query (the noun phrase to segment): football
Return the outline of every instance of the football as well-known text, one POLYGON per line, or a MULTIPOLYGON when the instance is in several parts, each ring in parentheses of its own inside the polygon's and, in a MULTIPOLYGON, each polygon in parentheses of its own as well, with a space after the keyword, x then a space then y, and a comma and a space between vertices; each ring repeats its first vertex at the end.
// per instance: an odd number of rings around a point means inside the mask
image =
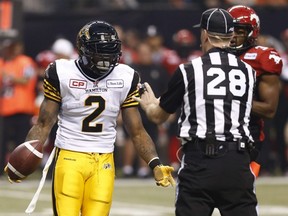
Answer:
POLYGON ((25 178, 29 175, 33 173, 39 166, 43 157, 43 144, 41 143, 37 140, 30 140, 32 141, 27 141, 21 144, 14 149, 9 158, 6 171, 9 177, 12 181, 16 181, 21 180, 25 178))

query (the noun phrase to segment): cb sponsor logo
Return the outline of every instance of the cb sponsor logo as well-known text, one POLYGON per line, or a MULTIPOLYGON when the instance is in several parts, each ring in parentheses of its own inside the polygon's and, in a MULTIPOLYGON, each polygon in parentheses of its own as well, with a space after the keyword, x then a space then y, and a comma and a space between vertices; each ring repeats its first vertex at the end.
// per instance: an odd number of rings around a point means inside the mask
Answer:
POLYGON ((84 80, 82 80, 70 79, 69 83, 69 87, 73 88, 86 89, 87 85, 87 82, 84 80))

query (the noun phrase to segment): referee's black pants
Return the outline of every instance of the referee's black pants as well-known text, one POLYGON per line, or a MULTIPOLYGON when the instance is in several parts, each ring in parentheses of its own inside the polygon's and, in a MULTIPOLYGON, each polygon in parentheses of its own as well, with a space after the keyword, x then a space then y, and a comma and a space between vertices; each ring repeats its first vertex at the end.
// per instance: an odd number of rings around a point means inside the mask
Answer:
POLYGON ((218 208, 222 216, 257 216, 257 200, 254 189, 254 176, 251 172, 249 167, 250 159, 248 151, 239 151, 237 150, 229 151, 218 157, 213 157, 207 156, 200 150, 193 150, 195 151, 184 152, 181 167, 178 174, 178 181, 176 193, 176 216, 210 216, 215 208, 218 208))

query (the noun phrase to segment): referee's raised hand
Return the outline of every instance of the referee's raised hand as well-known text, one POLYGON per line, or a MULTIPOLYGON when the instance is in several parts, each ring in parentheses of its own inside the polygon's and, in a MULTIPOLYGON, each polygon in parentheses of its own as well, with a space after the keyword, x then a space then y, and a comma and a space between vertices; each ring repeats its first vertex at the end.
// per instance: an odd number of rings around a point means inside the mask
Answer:
POLYGON ((138 89, 140 97, 131 96, 136 101, 138 101, 141 107, 147 115, 148 119, 156 124, 160 124, 166 121, 170 115, 170 114, 165 111, 159 106, 159 102, 160 98, 156 98, 154 93, 150 85, 146 82, 143 84, 138 83, 138 89))
POLYGON ((146 82, 142 83, 144 84, 139 83, 138 85, 138 89, 140 97, 138 97, 132 96, 132 97, 134 100, 139 102, 142 109, 145 111, 151 106, 158 106, 159 103, 159 99, 156 98, 154 93, 150 85, 146 82))

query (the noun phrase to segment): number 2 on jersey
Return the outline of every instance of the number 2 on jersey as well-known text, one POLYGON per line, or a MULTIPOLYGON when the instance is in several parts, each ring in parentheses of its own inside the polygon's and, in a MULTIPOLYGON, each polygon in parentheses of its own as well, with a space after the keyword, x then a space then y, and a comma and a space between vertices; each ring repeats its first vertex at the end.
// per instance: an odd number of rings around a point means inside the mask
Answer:
POLYGON ((243 96, 245 94, 246 86, 246 79, 245 75, 241 70, 235 69, 230 70, 228 74, 224 72, 221 68, 210 68, 207 72, 207 76, 210 77, 216 77, 207 83, 207 95, 210 96, 219 96, 221 97, 227 95, 228 91, 234 96, 239 97, 243 96), (227 82, 223 82, 228 78, 229 87, 224 84, 227 82))
POLYGON ((85 132, 102 132, 103 124, 101 123, 94 123, 93 121, 104 111, 105 107, 105 101, 101 96, 97 96, 93 95, 95 96, 89 96, 85 101, 85 106, 90 106, 94 104, 92 103, 97 103, 98 105, 98 107, 89 115, 85 118, 84 119, 82 123, 82 131, 85 132))

